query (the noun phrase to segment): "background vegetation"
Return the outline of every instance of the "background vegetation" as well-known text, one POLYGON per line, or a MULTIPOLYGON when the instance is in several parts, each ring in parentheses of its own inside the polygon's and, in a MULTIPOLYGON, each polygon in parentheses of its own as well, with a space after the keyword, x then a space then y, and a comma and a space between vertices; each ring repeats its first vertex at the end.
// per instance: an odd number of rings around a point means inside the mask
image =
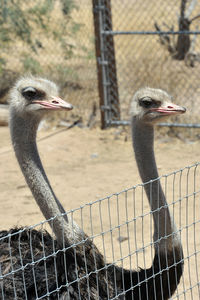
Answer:
MULTIPOLYGON (((98 108, 98 96, 94 42, 92 0, 47 0, 33 1, 11 0, 0 0, 0 46, 1 50, 0 59, 0 101, 5 102, 5 96, 11 84, 19 75, 29 72, 46 76, 58 82, 61 89, 61 95, 75 105, 75 110, 71 113, 73 118, 81 117, 87 123, 95 104, 98 108)), ((146 85, 165 89, 175 97, 177 102, 187 107, 188 111, 186 115, 181 118, 181 122, 187 122, 192 123, 199 122, 199 98, 200 94, 199 79, 200 65, 198 61, 192 67, 187 65, 184 60, 180 61, 174 59, 160 42, 158 35, 118 35, 114 37, 121 112, 122 119, 127 120, 129 116, 129 103, 134 92, 139 88, 146 85)), ((180 13, 181 0, 163 2, 162 0, 152 1, 117 0, 111 1, 112 5, 113 30, 155 31, 155 21, 162 29, 166 30, 166 26, 173 27, 175 31, 179 29, 178 17, 180 13)), ((198 55, 200 43, 199 36, 191 36, 191 40, 196 39, 192 51, 198 55)), ((190 20, 200 13, 200 3, 196 0, 196 5, 190 16, 190 20)), ((190 25, 190 30, 198 30, 200 23, 199 17, 190 25)), ((186 12, 191 1, 187 0, 186 5, 186 12)), ((171 39, 177 41, 177 35, 171 39)))

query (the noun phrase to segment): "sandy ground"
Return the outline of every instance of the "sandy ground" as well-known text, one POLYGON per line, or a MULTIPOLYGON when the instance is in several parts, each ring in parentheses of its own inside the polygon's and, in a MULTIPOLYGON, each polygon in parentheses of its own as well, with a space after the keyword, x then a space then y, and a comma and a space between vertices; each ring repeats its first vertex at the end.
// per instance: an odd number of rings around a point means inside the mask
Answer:
MULTIPOLYGON (((77 208, 86 203, 103 198, 131 187, 136 184, 141 182, 133 155, 130 136, 128 131, 119 128, 102 131, 98 129, 82 129, 77 127, 55 135, 45 140, 38 142, 39 151, 45 168, 53 188, 66 210, 77 208)), ((141 188, 122 193, 85 207, 74 212, 73 216, 89 235, 96 234, 95 243, 102 250, 108 261, 116 261, 126 267, 148 266, 151 262, 152 253, 151 248, 148 244, 152 239, 152 226, 148 203, 143 194, 141 188), (131 250, 132 258, 125 259, 120 263, 120 258, 126 256, 131 250), (133 254, 135 250, 145 246, 145 250, 133 254), (146 217, 139 217, 146 212, 146 217), (105 235, 98 235, 103 230, 105 235), (116 225, 123 224, 120 229, 116 225), (119 238, 124 241, 119 243, 119 238), (112 233, 109 227, 113 228, 112 233), (137 218, 133 220, 133 215, 137 218)), ((184 245, 185 265, 184 276, 175 298, 182 299, 199 299, 199 293, 197 285, 200 268, 198 263, 200 247, 200 228, 199 224, 200 219, 198 195, 194 196, 194 190, 200 190, 200 178, 198 170, 193 168, 189 171, 187 170, 164 179, 163 183, 171 206, 170 208, 174 215, 179 230, 181 227, 181 237, 184 245), (176 187, 173 194, 172 183, 176 181, 176 187), (190 197, 184 196, 191 193, 190 197), (177 203, 172 205, 172 200, 177 203), (191 291, 190 286, 195 286, 191 291), (196 173, 196 181, 193 180, 196 173)), ((0 127, 0 167, 1 171, 0 182, 0 198, 1 208, 0 212, 1 230, 16 226, 32 225, 38 223, 44 219, 39 209, 35 203, 22 175, 18 165, 10 143, 9 131, 7 127, 0 127)), ((155 144, 156 156, 160 175, 169 173, 199 161, 199 141, 193 142, 184 142, 175 138, 164 137, 157 140, 155 144)), ((39 131, 38 138, 49 135, 53 131, 39 131)))

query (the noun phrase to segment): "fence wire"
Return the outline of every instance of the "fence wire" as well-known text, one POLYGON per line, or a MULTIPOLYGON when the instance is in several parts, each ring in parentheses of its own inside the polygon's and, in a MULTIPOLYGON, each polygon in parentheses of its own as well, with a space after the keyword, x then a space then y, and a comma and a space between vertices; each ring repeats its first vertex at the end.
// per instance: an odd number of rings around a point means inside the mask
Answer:
POLYGON ((15 80, 22 75, 31 73, 49 78, 58 83, 62 97, 71 101, 75 108, 72 114, 63 114, 63 118, 74 118, 81 117, 86 124, 92 111, 94 103, 99 104, 98 95, 96 73, 96 64, 94 46, 94 37, 93 22, 92 5, 91 1, 63 0, 56 1, 52 0, 48 1, 44 0, 38 1, 24 1, 22 6, 21 0, 17 0, 14 4, 13 1, 4 1, 0 8, 0 17, 2 21, 2 25, 0 31, 1 51, 0 64, 0 103, 5 103, 6 99, 6 93, 15 80))
MULTIPOLYGON (((183 254, 178 264, 176 260, 170 265, 161 266, 158 260, 154 267, 151 276, 146 272, 144 278, 138 278, 135 284, 131 281, 133 270, 139 271, 139 268, 147 269, 151 267, 155 252, 154 247, 157 242, 153 240, 153 215, 156 211, 151 211, 144 190, 144 183, 110 196, 87 204, 79 208, 66 212, 72 221, 76 221, 87 235, 77 244, 59 246, 52 231, 56 217, 31 227, 23 228, 14 228, 9 231, 0 231, 0 300, 19 299, 126 299, 142 299, 142 289, 147 289, 146 299, 151 299, 147 285, 151 280, 154 299, 167 299, 164 289, 165 284, 164 279, 170 281, 170 269, 176 267, 174 282, 178 283, 178 265, 184 262, 184 271, 179 284, 171 299, 200 299, 200 270, 199 266, 200 254, 200 163, 193 165, 161 177, 155 180, 161 182, 171 214, 177 226, 177 232, 173 232, 172 236, 179 232, 183 250, 183 254), (157 297, 154 279, 159 277, 161 282, 161 294, 157 297), (164 277, 166 270, 168 275, 164 277), (127 277, 129 282, 127 287, 127 277)), ((151 185, 153 181, 146 183, 151 185)))
MULTIPOLYGON (((115 48, 115 58, 117 74, 117 87, 116 82, 112 81, 112 76, 105 77, 102 84, 108 95, 105 101, 105 105, 108 111, 105 122, 112 124, 120 124, 119 120, 115 116, 115 108, 112 107, 113 95, 119 96, 115 101, 120 102, 121 124, 126 124, 128 118, 129 104, 134 91, 144 86, 152 86, 166 90, 175 97, 179 104, 187 107, 190 111, 183 119, 182 123, 188 124, 199 123, 198 111, 199 91, 198 75, 200 66, 199 45, 199 19, 200 5, 199 1, 175 1, 171 2, 167 1, 121 1, 99 0, 99 18, 102 19, 101 25, 101 37, 103 42, 102 57, 109 56, 113 46, 109 42, 108 37, 113 37, 115 48), (111 11, 112 19, 109 19, 108 7, 108 3, 111 3, 111 11), (110 22, 112 22, 112 28, 107 29, 110 22)), ((111 68, 108 61, 108 65, 103 65, 104 73, 108 73, 111 68)), ((175 123, 179 122, 176 117, 172 120, 175 123)))
MULTIPOLYGON (((199 123, 199 91, 200 51, 199 22, 200 2, 192 0, 185 1, 181 0, 171 1, 143 1, 95 0, 101 9, 106 11, 107 3, 111 3, 112 31, 107 30, 103 23, 101 31, 102 36, 113 36, 114 43, 118 90, 116 93, 116 82, 113 81, 112 67, 108 73, 109 79, 104 81, 105 85, 110 83, 109 92, 119 100, 121 121, 127 121, 129 117, 129 104, 132 96, 137 89, 144 86, 149 86, 166 90, 176 98, 176 102, 188 109, 188 113, 182 117, 181 121, 174 118, 175 123, 180 122, 188 124, 199 123), (177 42, 180 35, 188 36, 189 40, 188 50, 184 52, 184 57, 180 59, 176 58, 177 52, 177 42), (188 21, 188 28, 180 31, 179 23, 181 12, 181 3, 185 3, 185 21, 188 21), (165 33, 160 37, 156 29, 155 24, 165 33)), ((1 30, 5 27, 5 31, 0 35, 1 45, 0 70, 0 103, 5 102, 5 95, 15 78, 27 72, 48 77, 59 84, 62 96, 67 99, 76 107, 70 116, 76 118, 81 116, 86 125, 92 113, 96 115, 96 110, 99 102, 95 50, 94 19, 92 1, 88 0, 76 1, 27 1, 23 4, 18 0, 14 5, 12 1, 5 1, 0 11, 3 21, 1 30), (12 32, 11 25, 14 19, 16 23, 15 28, 19 28, 17 35, 1 40, 6 32, 12 32), (22 20, 28 22, 30 28, 23 25, 22 20), (20 8, 24 15, 24 19, 19 16, 20 8), (18 13, 15 19, 10 18, 18 13), (45 18, 45 11, 49 12, 45 18)), ((101 49, 104 55, 110 50, 110 44, 108 43, 101 49)), ((105 102, 103 109, 109 109, 109 103, 105 102)))

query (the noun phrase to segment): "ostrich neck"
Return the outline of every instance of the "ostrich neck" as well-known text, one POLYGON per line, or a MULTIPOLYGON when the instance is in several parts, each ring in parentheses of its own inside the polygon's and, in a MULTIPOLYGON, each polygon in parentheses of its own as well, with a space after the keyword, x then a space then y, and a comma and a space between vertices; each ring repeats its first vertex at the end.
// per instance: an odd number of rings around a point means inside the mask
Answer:
MULTIPOLYGON (((140 120, 136 120, 133 116, 132 121, 132 130, 133 146, 137 163, 138 168, 143 184, 151 180, 158 178, 158 173, 154 153, 154 127, 145 123, 140 120)), ((160 248, 172 245, 172 232, 176 232, 176 228, 174 223, 172 219, 168 208, 166 199, 159 180, 144 185, 145 190, 153 216, 154 222, 154 242, 161 239, 159 243, 160 248), (169 235, 169 238, 163 238, 169 235)))
POLYGON ((51 219, 49 223, 56 236, 58 241, 61 245, 66 244, 71 244, 83 239, 83 235, 77 224, 68 220, 67 215, 61 215, 61 213, 65 213, 65 210, 55 195, 46 175, 39 156, 36 143, 36 136, 39 120, 33 119, 31 117, 24 119, 16 116, 11 112, 10 128, 12 141, 17 159, 27 183, 40 209, 47 220, 51 219))

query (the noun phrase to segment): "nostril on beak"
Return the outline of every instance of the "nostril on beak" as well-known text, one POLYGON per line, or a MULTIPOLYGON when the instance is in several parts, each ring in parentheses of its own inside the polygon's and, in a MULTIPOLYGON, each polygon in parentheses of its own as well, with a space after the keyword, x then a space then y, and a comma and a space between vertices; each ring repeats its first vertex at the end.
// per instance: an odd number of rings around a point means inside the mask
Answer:
POLYGON ((55 100, 53 100, 52 103, 57 104, 59 104, 59 102, 55 100))
POLYGON ((172 109, 174 108, 171 106, 167 106, 167 108, 172 109))

